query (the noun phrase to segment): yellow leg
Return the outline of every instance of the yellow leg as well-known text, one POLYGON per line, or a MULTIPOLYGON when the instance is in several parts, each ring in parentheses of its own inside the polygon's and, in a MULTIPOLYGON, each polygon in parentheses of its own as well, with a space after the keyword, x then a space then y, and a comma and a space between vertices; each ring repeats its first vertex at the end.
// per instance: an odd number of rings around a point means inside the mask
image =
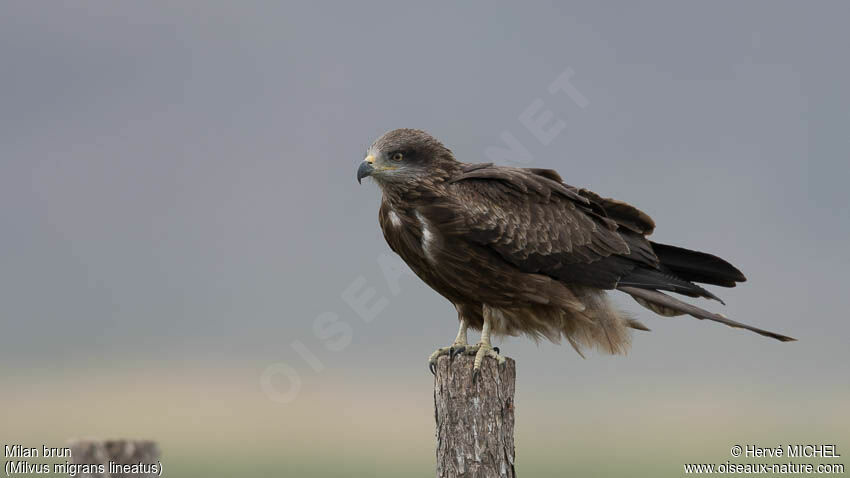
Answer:
POLYGON ((499 366, 505 365, 506 361, 498 352, 498 350, 493 348, 490 341, 490 334, 492 326, 492 320, 489 307, 484 306, 484 321, 482 329, 480 341, 476 346, 467 347, 467 352, 475 351, 475 356, 473 372, 473 381, 480 375, 480 367, 485 357, 490 357, 496 359, 499 366))

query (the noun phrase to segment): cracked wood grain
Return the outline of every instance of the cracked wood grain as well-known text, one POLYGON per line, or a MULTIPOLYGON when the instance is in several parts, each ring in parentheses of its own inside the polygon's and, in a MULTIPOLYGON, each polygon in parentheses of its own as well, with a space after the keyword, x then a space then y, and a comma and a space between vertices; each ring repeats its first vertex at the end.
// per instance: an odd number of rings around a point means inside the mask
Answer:
POLYGON ((474 384, 472 379, 473 357, 461 355, 451 360, 446 356, 440 357, 437 366, 434 387, 437 451, 436 477, 441 478, 512 478, 516 476, 514 468, 515 455, 514 442, 514 404, 516 369, 514 360, 508 358, 504 367, 498 367, 495 360, 486 359, 482 365, 481 375, 474 384))

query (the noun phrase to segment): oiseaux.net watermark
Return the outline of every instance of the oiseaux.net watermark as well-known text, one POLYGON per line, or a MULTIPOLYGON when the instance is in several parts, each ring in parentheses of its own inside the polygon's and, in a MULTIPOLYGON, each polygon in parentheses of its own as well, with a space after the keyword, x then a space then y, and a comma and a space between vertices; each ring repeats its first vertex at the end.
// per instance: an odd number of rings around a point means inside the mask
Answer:
POLYGON ((759 474, 770 475, 816 475, 825 474, 840 475, 845 473, 845 465, 840 461, 841 455, 836 444, 788 444, 765 447, 753 444, 735 444, 730 447, 730 455, 734 458, 743 460, 730 460, 720 463, 684 464, 684 474, 732 474, 755 475, 759 474))
MULTIPOLYGON (((328 311, 319 314, 314 320, 312 326, 312 336, 289 342, 290 348, 299 357, 298 361, 283 361, 270 364, 260 373, 259 384, 267 398, 277 403, 286 404, 295 400, 303 387, 303 370, 309 370, 318 375, 327 369, 325 356, 327 352, 340 354, 352 344, 355 324, 372 324, 390 305, 392 297, 398 296, 402 292, 401 277, 415 275, 397 255, 386 253, 377 256, 377 265, 388 293, 379 293, 377 286, 364 275, 356 276, 339 295, 347 313, 352 313, 360 320, 352 321, 343 320, 340 312, 328 311)), ((502 143, 485 148, 484 155, 488 161, 498 164, 521 166, 534 162, 534 155, 527 145, 547 146, 564 132, 567 123, 554 112, 556 105, 563 107, 564 102, 558 98, 563 95, 581 109, 587 108, 590 102, 572 82, 575 72, 568 67, 544 88, 548 94, 536 97, 519 113, 517 120, 519 124, 516 129, 505 129, 498 135, 502 143)))

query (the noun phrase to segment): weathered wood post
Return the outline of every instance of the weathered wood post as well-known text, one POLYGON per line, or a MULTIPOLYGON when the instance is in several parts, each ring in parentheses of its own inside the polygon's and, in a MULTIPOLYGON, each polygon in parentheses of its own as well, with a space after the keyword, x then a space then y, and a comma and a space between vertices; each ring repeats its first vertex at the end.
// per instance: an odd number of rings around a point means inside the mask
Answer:
MULTIPOLYGON (((140 464, 161 466, 159 460, 160 452, 156 443, 151 441, 116 440, 108 441, 86 440, 77 440, 70 443, 72 462, 76 464, 86 465, 103 464, 105 469, 105 473, 89 474, 85 473, 77 474, 78 478, 149 478, 160 476, 156 473, 126 473, 121 470, 123 464, 129 467, 140 464), (110 463, 117 465, 111 471, 110 463)), ((145 469, 150 470, 149 466, 145 469)))
POLYGON ((434 389, 437 453, 436 478, 515 478, 514 461, 514 402, 516 369, 514 360, 509 358, 501 369, 494 360, 487 358, 483 362, 480 375, 474 383, 472 376, 474 356, 456 356, 452 362, 448 356, 438 358, 434 389))

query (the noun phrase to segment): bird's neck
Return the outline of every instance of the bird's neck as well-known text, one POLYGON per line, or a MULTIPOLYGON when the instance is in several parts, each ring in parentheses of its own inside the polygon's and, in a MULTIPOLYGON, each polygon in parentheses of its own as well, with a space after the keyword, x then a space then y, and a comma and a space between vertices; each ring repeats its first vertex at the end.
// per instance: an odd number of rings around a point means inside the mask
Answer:
POLYGON ((419 184, 407 187, 400 187, 396 185, 389 185, 382 188, 384 200, 391 206, 396 209, 415 207, 432 203, 445 195, 445 188, 444 183, 432 185, 425 185, 419 184))
POLYGON ((403 184, 388 184, 382 185, 382 189, 384 200, 391 206, 396 209, 401 209, 414 208, 432 204, 447 195, 446 190, 450 177, 430 177, 426 179, 403 184))

